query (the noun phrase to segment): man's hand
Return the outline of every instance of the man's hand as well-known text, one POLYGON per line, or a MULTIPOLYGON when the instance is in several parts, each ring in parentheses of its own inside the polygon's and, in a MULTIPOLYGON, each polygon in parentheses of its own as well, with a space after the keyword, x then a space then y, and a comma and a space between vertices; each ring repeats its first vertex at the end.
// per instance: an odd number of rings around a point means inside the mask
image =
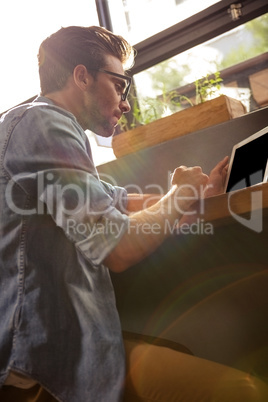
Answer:
MULTIPOLYGON (((224 190, 224 186, 227 174, 228 166, 228 156, 227 156, 217 164, 212 170, 208 178, 204 192, 201 194, 201 198, 205 198, 217 195, 222 194, 224 190)), ((186 224, 190 225, 196 222, 197 216, 196 214, 186 214, 180 219, 180 225, 186 224)))
POLYGON ((204 195, 205 198, 212 196, 218 195, 223 193, 227 174, 228 166, 228 156, 227 156, 217 164, 212 170, 209 176, 209 180, 208 180, 206 189, 204 195))
POLYGON ((207 175, 203 173, 201 167, 197 166, 188 168, 184 166, 179 166, 181 167, 176 168, 172 175, 171 180, 171 184, 177 186, 180 193, 190 196, 194 194, 198 197, 201 197, 204 191, 204 189, 207 185, 209 179, 207 175))
POLYGON ((200 167, 187 168, 182 165, 173 172, 171 181, 172 186, 168 193, 157 202, 144 210, 134 213, 129 216, 129 225, 128 229, 123 235, 117 245, 104 260, 105 265, 111 270, 115 272, 122 272, 130 266, 135 264, 150 254, 162 243, 164 239, 171 235, 171 231, 166 229, 169 227, 186 212, 193 203, 201 196, 208 181, 208 176, 203 173, 200 167))

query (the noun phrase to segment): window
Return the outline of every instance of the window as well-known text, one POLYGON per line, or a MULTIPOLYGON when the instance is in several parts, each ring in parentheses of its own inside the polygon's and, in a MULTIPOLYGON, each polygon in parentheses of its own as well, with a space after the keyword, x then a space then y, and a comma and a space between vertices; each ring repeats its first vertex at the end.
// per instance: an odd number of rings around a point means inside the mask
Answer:
MULTIPOLYGON (((163 92, 175 90, 194 101, 195 95, 195 89, 194 80, 202 76, 219 70, 223 79, 224 93, 242 100, 249 111, 267 105, 267 73, 268 69, 267 60, 267 19, 268 5, 266 0, 243 0, 238 3, 228 0, 205 2, 193 2, 189 0, 168 0, 164 2, 156 0, 100 0, 109 4, 112 26, 115 32, 123 34, 136 48, 138 52, 135 65, 132 71, 139 101, 147 118, 147 111, 153 110, 155 106, 154 102, 163 96, 163 92), (144 104, 142 98, 147 98, 144 104)), ((164 115, 174 111, 166 108, 159 108, 164 115)), ((129 121, 134 121, 128 113, 129 121)))
POLYGON ((95 25, 99 25, 95 2, 94 0, 57 0, 47 0, 44 2, 33 0, 9 0, 1 3, 1 22, 0 27, 1 49, 0 78, 0 113, 36 95, 39 91, 39 85, 37 61, 37 54, 40 43, 49 35, 62 27, 70 25, 80 25, 84 26, 95 25))
POLYGON ((110 11, 113 29, 117 33, 123 35, 132 44, 138 43, 147 38, 197 13, 218 2, 220 0, 206 0, 202 1, 190 0, 181 0, 179 1, 171 0, 110 0, 108 2, 110 11))
POLYGON ((188 98, 195 104, 195 87, 194 82, 202 77, 219 71, 223 82, 220 92, 242 101, 248 112, 268 105, 268 44, 267 40, 268 34, 268 14, 265 14, 220 36, 179 54, 135 75, 135 82, 138 95, 142 98, 155 98, 174 90, 179 94, 188 98))
MULTIPOLYGON (((165 91, 175 90, 194 100, 194 79, 216 71, 221 71, 225 90, 232 96, 237 96, 247 104, 248 111, 267 105, 268 91, 267 87, 268 59, 267 39, 268 35, 267 18, 268 7, 267 0, 243 0, 236 2, 229 0, 206 0, 198 2, 193 0, 79 0, 74 4, 74 0, 47 0, 44 4, 34 0, 11 0, 2 4, 1 11, 2 20, 0 25, 1 43, 0 86, 0 113, 36 95, 39 91, 39 84, 36 55, 41 41, 62 26, 75 25, 87 26, 92 25, 104 26, 125 37, 138 51, 135 65, 132 70, 139 97, 160 98, 165 91)), ((95 163, 103 163, 113 158, 112 150, 103 146, 111 146, 111 141, 91 135, 94 141, 95 163)))

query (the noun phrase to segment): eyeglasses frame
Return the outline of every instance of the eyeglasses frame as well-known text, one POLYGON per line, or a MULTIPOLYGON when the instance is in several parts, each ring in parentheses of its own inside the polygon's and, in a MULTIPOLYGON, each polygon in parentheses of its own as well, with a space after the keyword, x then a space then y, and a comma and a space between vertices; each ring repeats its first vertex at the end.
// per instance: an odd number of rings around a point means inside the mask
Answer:
POLYGON ((101 68, 97 69, 89 69, 93 71, 103 72, 103 73, 111 75, 122 79, 128 82, 125 88, 124 89, 124 93, 121 94, 121 100, 124 101, 126 100, 131 86, 132 78, 129 76, 120 74, 113 72, 101 68))

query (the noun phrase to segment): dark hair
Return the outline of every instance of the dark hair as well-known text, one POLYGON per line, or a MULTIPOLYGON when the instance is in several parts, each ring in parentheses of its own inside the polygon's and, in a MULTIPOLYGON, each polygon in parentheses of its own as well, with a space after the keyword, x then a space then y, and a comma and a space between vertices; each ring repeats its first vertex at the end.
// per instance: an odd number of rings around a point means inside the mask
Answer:
POLYGON ((88 70, 102 68, 105 66, 106 56, 111 55, 119 59, 124 67, 130 68, 134 61, 134 50, 130 44, 123 38, 101 27, 95 26, 88 27, 70 26, 71 27, 62 28, 43 41, 39 49, 38 59, 39 63, 39 71, 41 90, 42 95, 62 89, 65 85, 68 78, 72 73, 75 67, 80 64, 84 65, 88 70))

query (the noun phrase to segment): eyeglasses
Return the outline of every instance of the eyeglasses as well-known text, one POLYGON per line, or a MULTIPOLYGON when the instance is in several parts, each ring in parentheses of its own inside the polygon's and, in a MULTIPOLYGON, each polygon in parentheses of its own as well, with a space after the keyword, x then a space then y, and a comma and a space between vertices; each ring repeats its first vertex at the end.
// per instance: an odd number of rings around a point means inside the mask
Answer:
POLYGON ((121 100, 124 101, 126 100, 129 92, 132 80, 132 78, 128 76, 108 71, 100 68, 101 69, 92 69, 90 70, 97 71, 114 76, 126 81, 126 85, 123 87, 123 91, 121 95, 121 100))

